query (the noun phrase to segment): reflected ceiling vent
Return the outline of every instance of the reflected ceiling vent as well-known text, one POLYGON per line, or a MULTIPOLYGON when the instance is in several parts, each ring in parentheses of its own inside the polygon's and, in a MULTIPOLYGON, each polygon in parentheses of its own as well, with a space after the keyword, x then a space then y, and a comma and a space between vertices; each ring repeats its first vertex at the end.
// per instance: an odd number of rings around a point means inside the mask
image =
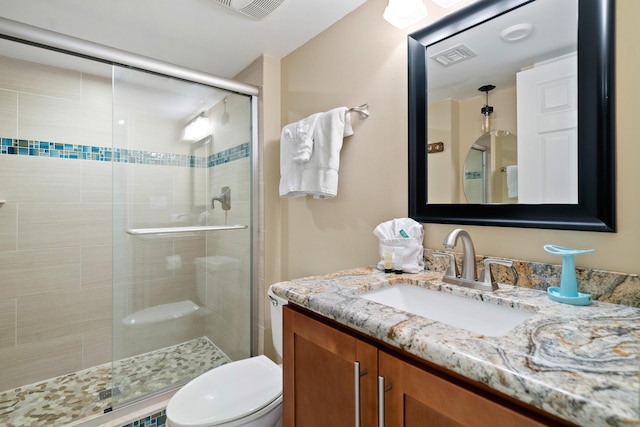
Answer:
POLYGON ((244 15, 256 20, 263 20, 284 2, 284 0, 213 0, 216 2, 224 6, 244 15))
POLYGON ((467 46, 463 44, 458 45, 444 51, 435 54, 430 56, 430 58, 445 66, 449 66, 460 62, 473 57, 477 56, 477 54, 467 46))

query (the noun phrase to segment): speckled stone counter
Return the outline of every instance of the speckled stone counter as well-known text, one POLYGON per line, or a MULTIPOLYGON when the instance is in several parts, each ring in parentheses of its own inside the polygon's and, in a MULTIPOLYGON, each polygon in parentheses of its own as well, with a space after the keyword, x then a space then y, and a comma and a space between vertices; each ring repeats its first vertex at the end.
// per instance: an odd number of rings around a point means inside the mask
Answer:
POLYGON ((640 308, 595 301, 591 306, 572 306, 551 301, 543 291, 503 285, 499 291, 490 293, 444 284, 440 281, 442 273, 425 272, 420 274, 404 275, 385 274, 371 268, 358 268, 327 275, 299 279, 272 285, 274 293, 308 309, 435 364, 581 426, 640 426, 640 308), (366 291, 398 283, 407 283, 507 306, 536 311, 535 315, 504 336, 490 337, 477 334, 363 299, 357 296, 366 291))

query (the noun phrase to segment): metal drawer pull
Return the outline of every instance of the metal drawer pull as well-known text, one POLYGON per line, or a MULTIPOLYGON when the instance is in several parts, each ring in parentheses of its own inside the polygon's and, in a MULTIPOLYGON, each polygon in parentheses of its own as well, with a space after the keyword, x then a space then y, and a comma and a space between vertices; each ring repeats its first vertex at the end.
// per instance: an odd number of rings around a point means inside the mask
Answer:
MULTIPOLYGON (((385 393, 384 377, 378 375, 378 423, 379 427, 384 427, 385 421, 385 411, 384 407, 385 403, 384 393, 385 393)), ((389 385, 389 389, 391 388, 389 385)))
POLYGON ((360 427, 360 362, 354 362, 354 374, 355 396, 355 427, 360 427))

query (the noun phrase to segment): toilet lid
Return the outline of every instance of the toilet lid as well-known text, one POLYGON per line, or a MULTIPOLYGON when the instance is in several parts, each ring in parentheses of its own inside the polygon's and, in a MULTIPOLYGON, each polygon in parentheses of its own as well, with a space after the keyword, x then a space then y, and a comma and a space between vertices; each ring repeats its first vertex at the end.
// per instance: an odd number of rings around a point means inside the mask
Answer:
POLYGON ((275 363, 265 356, 258 356, 219 366, 198 377, 186 385, 175 394, 167 407, 167 416, 173 425, 180 426, 217 425, 247 416, 266 406, 279 397, 282 392, 282 369, 275 363))

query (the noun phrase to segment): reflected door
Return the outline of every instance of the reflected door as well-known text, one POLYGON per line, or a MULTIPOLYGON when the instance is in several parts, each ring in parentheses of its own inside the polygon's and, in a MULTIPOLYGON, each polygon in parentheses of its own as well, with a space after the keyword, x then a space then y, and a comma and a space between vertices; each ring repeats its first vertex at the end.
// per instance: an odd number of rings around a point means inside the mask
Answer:
POLYGON ((518 197, 520 203, 535 204, 546 203, 577 204, 578 175, 577 166, 577 57, 573 55, 521 72, 517 74, 518 144, 518 197))
POLYGON ((486 184, 486 149, 477 148, 474 146, 468 152, 464 167, 464 192, 468 203, 487 203, 486 184))

